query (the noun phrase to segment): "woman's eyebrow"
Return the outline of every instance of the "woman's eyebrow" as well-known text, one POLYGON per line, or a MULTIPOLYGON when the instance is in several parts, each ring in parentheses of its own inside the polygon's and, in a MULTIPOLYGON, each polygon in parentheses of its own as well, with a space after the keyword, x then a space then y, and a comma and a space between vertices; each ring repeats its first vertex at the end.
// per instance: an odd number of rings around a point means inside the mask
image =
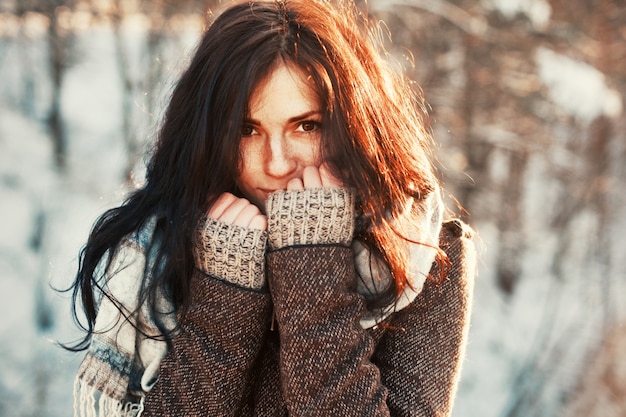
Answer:
POLYGON ((288 119, 288 122, 291 123, 307 119, 312 117, 313 116, 318 116, 322 115, 322 111, 318 110, 312 110, 296 116, 292 117, 288 119))
MULTIPOLYGON (((311 110, 296 116, 290 117, 287 121, 287 123, 292 123, 308 119, 314 117, 321 116, 323 112, 320 110, 311 110)), ((255 119, 249 117, 243 118, 243 123, 249 125, 258 126, 262 126, 261 122, 255 119)))
POLYGON ((251 125, 260 126, 261 124, 260 122, 254 119, 247 117, 243 119, 242 123, 247 125, 251 125))

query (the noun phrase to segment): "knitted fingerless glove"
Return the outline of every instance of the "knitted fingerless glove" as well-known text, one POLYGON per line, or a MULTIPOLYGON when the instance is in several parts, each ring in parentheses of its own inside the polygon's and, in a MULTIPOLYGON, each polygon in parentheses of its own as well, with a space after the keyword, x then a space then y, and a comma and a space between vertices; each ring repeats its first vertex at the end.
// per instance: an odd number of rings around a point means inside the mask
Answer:
POLYGON ((303 245, 338 244, 349 246, 352 240, 354 228, 354 193, 351 189, 338 187, 336 188, 319 188, 298 190, 280 191, 270 194, 266 203, 266 210, 268 217, 268 240, 270 248, 274 250, 290 246, 303 245))
POLYGON ((265 285, 265 250, 267 238, 267 232, 262 230, 243 227, 226 223, 207 217, 202 217, 196 229, 194 239, 194 258, 197 268, 207 274, 224 280, 239 286, 252 289, 262 289, 265 285))

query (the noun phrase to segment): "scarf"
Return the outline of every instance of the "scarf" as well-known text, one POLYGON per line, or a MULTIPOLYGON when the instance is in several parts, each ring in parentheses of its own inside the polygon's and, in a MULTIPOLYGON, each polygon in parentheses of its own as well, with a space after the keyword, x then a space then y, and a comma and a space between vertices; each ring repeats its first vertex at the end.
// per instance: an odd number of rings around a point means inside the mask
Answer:
MULTIPOLYGON (((129 417, 139 416, 143 408, 143 394, 149 391, 157 380, 159 364, 167 352, 167 343, 158 337, 161 333, 149 311, 147 304, 139 305, 141 286, 150 281, 152 268, 158 245, 151 245, 157 220, 151 218, 141 229, 125 238, 118 247, 106 272, 106 281, 95 322, 94 331, 88 352, 79 367, 74 386, 74 415, 82 417, 110 416, 129 417)), ((176 327, 174 310, 163 294, 157 294, 157 311, 171 312, 160 317, 162 325, 170 331, 176 327)))

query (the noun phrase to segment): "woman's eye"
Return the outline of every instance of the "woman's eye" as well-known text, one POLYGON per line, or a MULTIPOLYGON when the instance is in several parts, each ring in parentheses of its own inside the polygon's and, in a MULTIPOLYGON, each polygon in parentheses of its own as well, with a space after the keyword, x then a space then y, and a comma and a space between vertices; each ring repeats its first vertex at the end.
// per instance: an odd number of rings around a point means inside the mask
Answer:
POLYGON ((321 123, 320 123, 316 121, 304 121, 299 125, 297 130, 299 131, 306 132, 313 132, 317 130, 321 127, 321 123))
POLYGON ((241 128, 241 135, 244 136, 251 136, 257 133, 253 126, 247 125, 243 125, 241 128))

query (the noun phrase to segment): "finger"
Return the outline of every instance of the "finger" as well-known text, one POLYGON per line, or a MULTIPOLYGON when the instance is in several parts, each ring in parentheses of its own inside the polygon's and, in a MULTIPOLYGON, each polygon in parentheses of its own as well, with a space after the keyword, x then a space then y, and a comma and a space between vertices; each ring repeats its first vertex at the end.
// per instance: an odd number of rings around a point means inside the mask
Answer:
POLYGON ((243 208, 237 215, 233 221, 233 224, 247 228, 252 220, 256 215, 260 214, 259 208, 252 204, 249 204, 243 208))
POLYGON ((329 166, 325 163, 320 166, 319 171, 320 176, 323 187, 339 187, 343 186, 343 182, 341 180, 334 176, 329 166))
POLYGON ((237 217, 247 206, 251 204, 248 200, 241 198, 236 198, 232 202, 223 212, 223 213, 216 219, 228 224, 233 224, 233 223, 237 217))
POLYGON ((222 193, 216 200, 207 212, 208 216, 214 219, 219 219, 223 213, 232 203, 237 197, 230 193, 222 193))
POLYGON ((320 175, 319 168, 315 166, 308 166, 303 169, 303 173, 302 177, 304 188, 322 188, 322 181, 320 175))
POLYGON ((299 178, 292 178, 287 184, 287 190, 300 190, 304 188, 304 186, 302 180, 299 178))
POLYGON ((261 214, 257 214, 259 215, 254 216, 250 222, 248 227, 251 228, 262 230, 267 230, 267 217, 261 214))

